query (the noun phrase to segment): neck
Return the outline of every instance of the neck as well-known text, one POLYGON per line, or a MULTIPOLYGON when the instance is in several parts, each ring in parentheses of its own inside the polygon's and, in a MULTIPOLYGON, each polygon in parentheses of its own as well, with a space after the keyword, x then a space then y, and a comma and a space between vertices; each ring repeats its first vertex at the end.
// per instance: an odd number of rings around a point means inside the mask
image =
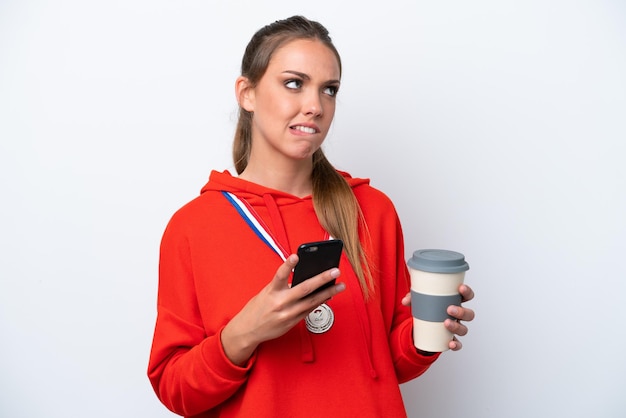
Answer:
POLYGON ((258 163, 251 159, 246 168, 239 176, 242 179, 259 184, 263 186, 284 192, 301 198, 312 194, 312 182, 311 178, 312 168, 312 160, 301 161, 297 164, 288 164, 281 166, 258 163))

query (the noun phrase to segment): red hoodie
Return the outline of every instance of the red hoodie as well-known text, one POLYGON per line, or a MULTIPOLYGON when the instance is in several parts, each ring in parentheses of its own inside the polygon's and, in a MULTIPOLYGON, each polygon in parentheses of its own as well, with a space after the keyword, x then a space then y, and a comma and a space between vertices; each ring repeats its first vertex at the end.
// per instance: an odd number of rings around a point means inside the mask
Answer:
POLYGON ((228 191, 250 204, 290 253, 295 253, 300 243, 324 240, 325 232, 315 216, 311 197, 299 198, 292 195, 214 171, 199 196, 174 214, 164 233, 161 245, 159 273, 158 312, 148 371, 149 378, 158 397, 171 411, 190 417, 406 417, 399 384, 421 375, 439 357, 419 355, 412 344, 412 322, 410 309, 401 305, 401 299, 409 292, 409 277, 405 262, 402 232, 394 206, 387 196, 370 186, 367 179, 356 179, 342 173, 352 187, 366 220, 371 240, 364 240, 364 247, 371 261, 376 288, 366 302, 357 279, 344 253, 340 262, 341 278, 348 288, 327 303, 334 312, 335 320, 331 330, 321 334, 309 333, 303 321, 283 336, 261 344, 244 367, 235 366, 225 355, 220 340, 220 332, 234 315, 271 280, 282 261, 254 232, 221 192, 228 191))

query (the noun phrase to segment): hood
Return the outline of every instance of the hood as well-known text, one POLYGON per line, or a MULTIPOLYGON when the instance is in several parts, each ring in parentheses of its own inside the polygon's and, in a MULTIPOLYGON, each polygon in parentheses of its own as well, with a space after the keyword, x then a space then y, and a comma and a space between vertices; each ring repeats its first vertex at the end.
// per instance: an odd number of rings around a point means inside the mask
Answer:
MULTIPOLYGON (((208 183, 201 189, 201 193, 209 191, 224 191, 233 193, 245 200, 253 206, 264 204, 264 195, 271 195, 278 206, 286 205, 292 203, 304 200, 311 199, 310 195, 302 198, 274 189, 266 187, 235 177, 227 170, 222 172, 214 171, 211 172, 208 183)), ((353 189, 360 186, 369 184, 369 179, 357 178, 353 178, 347 173, 342 171, 338 171, 346 180, 353 189)))

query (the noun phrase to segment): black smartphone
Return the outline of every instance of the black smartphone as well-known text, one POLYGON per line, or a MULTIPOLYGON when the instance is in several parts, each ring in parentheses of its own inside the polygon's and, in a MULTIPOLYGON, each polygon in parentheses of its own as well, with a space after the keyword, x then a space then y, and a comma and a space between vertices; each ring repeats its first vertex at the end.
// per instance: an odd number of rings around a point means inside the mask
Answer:
MULTIPOLYGON (((334 267, 338 267, 340 260, 343 247, 343 242, 337 238, 332 240, 306 243, 300 245, 297 252, 299 259, 298 263, 294 269, 292 283, 292 287, 297 285, 308 279, 334 267)), ((331 281, 316 289, 314 293, 331 286, 335 285, 335 280, 331 281)))

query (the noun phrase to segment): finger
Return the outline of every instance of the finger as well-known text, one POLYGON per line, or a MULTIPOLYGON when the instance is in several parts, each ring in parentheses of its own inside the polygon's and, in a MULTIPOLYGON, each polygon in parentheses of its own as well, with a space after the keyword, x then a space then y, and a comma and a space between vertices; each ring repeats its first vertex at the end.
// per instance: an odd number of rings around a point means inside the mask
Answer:
POLYGON ((447 330, 454 334, 461 336, 465 336, 468 332, 468 328, 463 323, 456 321, 452 320, 448 318, 444 322, 444 326, 445 326, 447 330))
POLYGON ((411 296, 410 292, 405 295, 401 301, 402 305, 406 306, 410 306, 411 302, 411 296))
POLYGON ((454 305, 450 305, 447 309, 447 313, 451 316, 459 320, 468 321, 472 321, 476 315, 472 309, 466 308, 459 306, 454 305))
POLYGON ((277 270, 273 279, 272 282, 274 285, 281 289, 287 287, 288 287, 288 281, 291 273, 293 269, 298 262, 298 256, 292 253, 286 260, 277 270))
MULTIPOLYGON (((337 268, 333 268, 326 271, 302 282, 296 286, 292 288, 297 296, 300 299, 314 293, 318 288, 331 281, 334 280, 340 276, 340 270, 337 268)), ((327 294, 328 289, 324 289, 323 294, 327 294)), ((333 296, 329 296, 329 298, 333 296)))
POLYGON ((461 294, 462 298, 462 302, 466 302, 471 300, 473 299, 475 295, 473 290, 472 289, 472 288, 465 284, 461 284, 459 287, 459 293, 461 294))
POLYGON ((345 290, 345 283, 342 282, 321 291, 317 292, 302 299, 300 299, 302 316, 306 316, 320 305, 327 302, 333 298, 337 294, 345 290))
POLYGON ((454 337, 452 341, 450 341, 449 346, 449 348, 453 351, 457 351, 461 349, 462 349, 462 343, 454 337))

